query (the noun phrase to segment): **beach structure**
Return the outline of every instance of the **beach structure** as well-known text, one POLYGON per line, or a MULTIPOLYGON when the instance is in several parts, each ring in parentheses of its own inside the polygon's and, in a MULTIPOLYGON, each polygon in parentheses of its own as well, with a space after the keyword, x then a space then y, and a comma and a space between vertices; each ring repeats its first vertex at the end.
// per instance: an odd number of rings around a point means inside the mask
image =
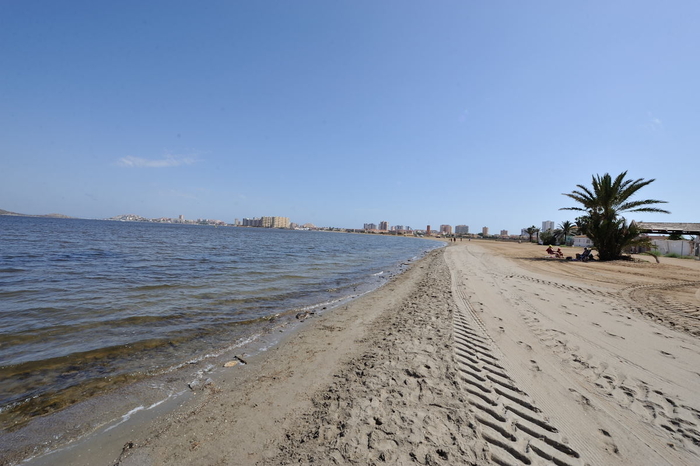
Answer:
POLYGON ((670 240, 664 236, 662 237, 654 237, 650 238, 654 250, 663 255, 670 254, 676 254, 682 256, 696 255, 696 242, 688 240, 670 240))
POLYGON ((592 247, 593 243, 591 239, 584 235, 578 235, 574 237, 573 243, 573 247, 588 248, 592 247))
POLYGON ((634 222, 640 231, 640 232, 647 233, 672 234, 674 233, 684 235, 700 235, 700 223, 682 223, 660 222, 634 222))
POLYGON ((693 255, 700 258, 700 243, 697 238, 700 233, 700 223, 684 223, 662 222, 634 222, 640 232, 645 233, 693 235, 696 239, 690 241, 678 241, 655 239, 651 242, 656 246, 657 250, 663 254, 673 253, 681 255, 693 255))

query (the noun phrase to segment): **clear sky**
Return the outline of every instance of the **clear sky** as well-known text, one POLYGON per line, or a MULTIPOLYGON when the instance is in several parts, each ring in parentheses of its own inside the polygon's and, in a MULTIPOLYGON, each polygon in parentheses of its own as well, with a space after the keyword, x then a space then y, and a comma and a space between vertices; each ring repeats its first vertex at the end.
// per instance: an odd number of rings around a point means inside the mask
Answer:
POLYGON ((635 220, 699 222, 700 69, 700 2, 618 1, 310 1, 65 1, 5 0, 0 2, 0 209, 32 214, 58 213, 87 218, 103 218, 129 213, 150 217, 213 218, 229 222, 242 217, 287 216, 294 222, 354 228, 384 220, 413 227, 466 224, 476 233, 485 225, 493 232, 574 219, 575 213, 558 209, 576 204, 561 194, 590 183, 591 175, 627 171, 631 178, 657 178, 639 197, 665 200, 672 215, 637 215, 635 220))

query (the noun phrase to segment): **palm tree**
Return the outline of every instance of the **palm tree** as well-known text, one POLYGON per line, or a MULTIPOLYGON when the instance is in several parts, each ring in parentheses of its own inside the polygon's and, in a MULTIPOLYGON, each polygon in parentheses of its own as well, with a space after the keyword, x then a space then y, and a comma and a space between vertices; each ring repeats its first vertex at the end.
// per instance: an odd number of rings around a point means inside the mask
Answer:
POLYGON ((577 219, 577 223, 582 231, 589 237, 598 253, 600 260, 612 260, 620 258, 623 248, 633 243, 639 234, 639 230, 634 223, 628 225, 626 220, 621 214, 625 212, 640 212, 671 213, 669 211, 650 206, 667 202, 652 199, 633 201, 629 199, 638 191, 656 180, 645 180, 641 178, 636 180, 626 179, 626 170, 614 179, 607 172, 604 176, 596 175, 592 176, 592 190, 582 185, 577 185, 578 190, 562 194, 580 203, 583 207, 568 207, 559 210, 574 210, 586 213, 577 219))
POLYGON ((539 232, 539 229, 537 228, 534 225, 530 227, 524 230, 528 233, 529 237, 529 242, 532 242, 532 237, 535 233, 539 232))
POLYGON ((567 220, 561 223, 558 228, 556 232, 558 237, 563 244, 567 244, 566 243, 567 236, 570 236, 573 232, 575 225, 571 222, 567 220))

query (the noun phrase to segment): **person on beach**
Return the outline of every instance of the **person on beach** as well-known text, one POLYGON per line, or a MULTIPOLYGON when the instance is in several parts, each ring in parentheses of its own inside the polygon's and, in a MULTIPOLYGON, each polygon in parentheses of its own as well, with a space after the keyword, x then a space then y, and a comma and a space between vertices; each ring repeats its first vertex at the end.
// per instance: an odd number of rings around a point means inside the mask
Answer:
POLYGON ((581 254, 577 254, 577 260, 585 262, 589 260, 589 255, 590 257, 591 251, 587 248, 585 246, 583 253, 581 254))

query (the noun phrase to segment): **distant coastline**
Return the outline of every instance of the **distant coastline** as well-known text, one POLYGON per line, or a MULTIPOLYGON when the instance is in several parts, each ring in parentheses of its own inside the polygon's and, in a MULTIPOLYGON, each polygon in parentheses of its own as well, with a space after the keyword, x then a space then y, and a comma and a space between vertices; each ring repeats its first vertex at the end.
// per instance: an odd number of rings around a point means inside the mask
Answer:
MULTIPOLYGON (((244 225, 237 221, 232 224, 221 220, 205 219, 198 219, 194 220, 186 219, 182 216, 175 218, 162 217, 158 218, 148 218, 133 214, 124 214, 102 219, 93 219, 76 217, 55 213, 40 215, 18 213, 0 209, 0 216, 12 216, 17 217, 40 218, 75 219, 84 220, 99 220, 125 222, 158 223, 165 224, 206 225, 218 227, 259 228, 267 228, 295 230, 337 232, 408 237, 431 238, 433 236, 423 230, 400 230, 402 231, 358 228, 326 227, 318 227, 310 223, 306 223, 302 225, 291 223, 289 227, 276 227, 244 225)), ((435 238, 442 238, 441 233, 435 238)))
POLYGON ((76 218, 67 215, 55 213, 39 215, 27 214, 17 213, 4 210, 0 208, 0 215, 9 216, 33 217, 40 218, 76 218))

